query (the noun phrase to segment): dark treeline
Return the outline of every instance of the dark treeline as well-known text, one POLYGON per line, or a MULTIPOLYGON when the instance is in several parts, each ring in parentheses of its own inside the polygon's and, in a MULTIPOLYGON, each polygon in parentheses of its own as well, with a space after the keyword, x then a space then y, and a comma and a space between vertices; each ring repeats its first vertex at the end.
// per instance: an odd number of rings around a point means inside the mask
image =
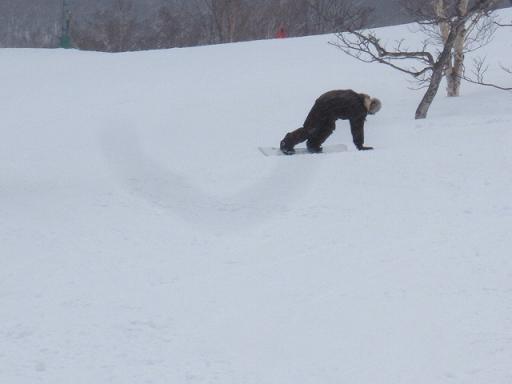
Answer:
POLYGON ((356 21, 365 27, 388 25, 409 21, 406 14, 400 11, 399 0, 205 0, 0 0, 0 47, 50 47, 69 46, 81 49, 114 52, 191 46, 271 38, 276 37, 280 33, 289 36, 301 36, 337 32, 353 20, 348 20, 348 7, 365 11, 356 13, 365 17, 356 21))

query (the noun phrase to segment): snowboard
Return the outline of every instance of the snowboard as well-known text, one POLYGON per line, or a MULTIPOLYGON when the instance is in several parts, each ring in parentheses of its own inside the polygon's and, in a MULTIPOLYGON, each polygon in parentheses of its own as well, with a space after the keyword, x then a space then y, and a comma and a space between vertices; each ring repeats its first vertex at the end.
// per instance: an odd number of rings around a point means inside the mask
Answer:
MULTIPOLYGON (((317 153, 312 153, 307 150, 307 148, 301 147, 296 147, 295 150, 296 151, 294 155, 302 155, 306 154, 311 155, 318 155, 334 153, 345 152, 348 150, 347 146, 344 144, 336 144, 332 145, 326 145, 322 147, 324 151, 317 153)), ((286 155, 277 147, 258 147, 262 154, 266 156, 294 156, 292 155, 286 155)))

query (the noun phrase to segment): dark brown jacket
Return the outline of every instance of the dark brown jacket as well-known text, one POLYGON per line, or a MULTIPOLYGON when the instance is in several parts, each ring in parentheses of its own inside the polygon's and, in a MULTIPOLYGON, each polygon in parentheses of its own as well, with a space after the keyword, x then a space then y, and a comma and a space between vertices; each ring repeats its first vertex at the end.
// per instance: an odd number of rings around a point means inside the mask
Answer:
POLYGON ((334 130, 334 122, 338 119, 349 120, 354 144, 358 149, 362 148, 364 141, 364 125, 368 110, 364 103, 369 101, 369 96, 358 93, 352 90, 335 90, 322 94, 316 101, 305 121, 303 126, 310 135, 318 135, 324 130, 334 130))

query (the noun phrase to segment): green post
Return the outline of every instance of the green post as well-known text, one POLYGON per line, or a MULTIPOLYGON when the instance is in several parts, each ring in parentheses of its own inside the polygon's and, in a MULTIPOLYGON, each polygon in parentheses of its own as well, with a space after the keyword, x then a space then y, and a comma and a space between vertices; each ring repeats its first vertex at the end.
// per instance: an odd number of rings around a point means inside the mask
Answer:
POLYGON ((66 23, 66 28, 61 35, 60 42, 60 48, 64 48, 67 49, 71 48, 71 40, 69 34, 69 20, 67 20, 66 23))
POLYGON ((69 11, 67 1, 63 0, 62 11, 62 27, 60 40, 59 47, 67 49, 71 48, 70 28, 71 16, 71 12, 69 11))

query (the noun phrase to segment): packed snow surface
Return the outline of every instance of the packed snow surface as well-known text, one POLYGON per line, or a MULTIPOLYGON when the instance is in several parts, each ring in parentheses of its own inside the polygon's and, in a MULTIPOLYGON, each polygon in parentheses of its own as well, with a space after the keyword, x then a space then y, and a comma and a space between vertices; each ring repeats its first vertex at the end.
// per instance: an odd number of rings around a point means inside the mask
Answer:
MULTIPOLYGON (((507 384, 512 383, 512 126, 511 93, 464 83, 461 98, 446 98, 443 84, 426 120, 416 121, 413 113, 424 91, 412 90, 408 77, 385 66, 359 63, 327 43, 335 39, 333 35, 182 49, 116 54, 63 50, 1 49, 0 57, 0 382, 7 384, 191 383, 218 384, 507 384), (339 121, 327 144, 346 143, 350 151, 336 154, 264 157, 256 147, 277 145, 285 133, 300 126, 317 96, 328 90, 349 88, 381 98, 382 112, 367 119, 365 144, 377 149, 358 153, 352 145, 347 121, 339 121)), ((498 64, 512 66, 510 29, 503 28, 478 55, 488 55, 488 79, 510 87, 512 79, 498 64)), ((378 30, 383 39, 419 38, 409 25, 378 30)), ((511 20, 511 10, 501 14, 511 20)))

